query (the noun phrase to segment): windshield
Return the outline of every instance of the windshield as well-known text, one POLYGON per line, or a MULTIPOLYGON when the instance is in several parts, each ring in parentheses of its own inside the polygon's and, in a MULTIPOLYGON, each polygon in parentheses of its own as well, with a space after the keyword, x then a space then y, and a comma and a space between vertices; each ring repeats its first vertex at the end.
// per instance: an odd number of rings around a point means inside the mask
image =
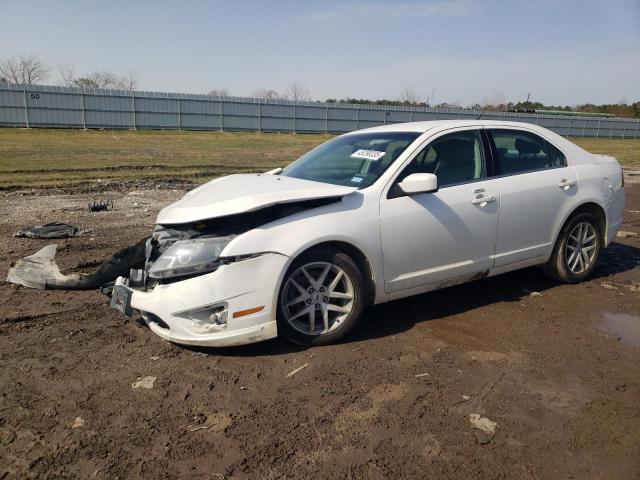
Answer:
POLYGON ((285 168, 280 175, 315 181, 347 186, 355 186, 359 188, 367 187, 377 180, 382 174, 420 134, 419 132, 370 132, 344 135, 336 138, 316 148, 285 168))

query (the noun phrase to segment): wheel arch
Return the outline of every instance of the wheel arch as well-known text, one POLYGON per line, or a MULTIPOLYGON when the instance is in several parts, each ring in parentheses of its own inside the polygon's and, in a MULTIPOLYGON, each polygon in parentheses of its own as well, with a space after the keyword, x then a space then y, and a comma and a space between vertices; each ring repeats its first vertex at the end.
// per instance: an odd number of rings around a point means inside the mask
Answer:
POLYGON ((369 260, 362 250, 351 243, 339 240, 328 240, 310 246, 296 254, 291 260, 286 270, 288 270, 294 261, 301 256, 313 251, 327 249, 335 250, 343 253, 351 257, 360 270, 365 281, 366 292, 365 293, 365 305, 370 305, 374 303, 375 299, 376 289, 375 276, 374 271, 369 260))
POLYGON ((556 244, 560 234, 569 221, 578 214, 584 213, 588 213, 594 216, 598 221, 601 236, 602 246, 606 245, 607 233, 607 217, 605 209, 601 205, 594 201, 589 201, 579 205, 572 210, 566 217, 562 223, 555 236, 554 245, 556 244))

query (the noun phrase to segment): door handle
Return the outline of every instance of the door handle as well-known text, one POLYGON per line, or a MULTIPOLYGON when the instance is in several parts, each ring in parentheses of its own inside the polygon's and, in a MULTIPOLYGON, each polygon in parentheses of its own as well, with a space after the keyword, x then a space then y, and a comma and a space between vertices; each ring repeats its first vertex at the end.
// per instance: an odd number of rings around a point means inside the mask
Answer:
POLYGON ((477 205, 483 206, 491 202, 497 201, 495 200, 497 199, 493 196, 478 196, 471 201, 472 204, 477 205))
POLYGON ((571 187, 576 185, 577 183, 577 181, 573 180, 569 181, 566 179, 562 179, 558 185, 558 187, 566 190, 571 187))

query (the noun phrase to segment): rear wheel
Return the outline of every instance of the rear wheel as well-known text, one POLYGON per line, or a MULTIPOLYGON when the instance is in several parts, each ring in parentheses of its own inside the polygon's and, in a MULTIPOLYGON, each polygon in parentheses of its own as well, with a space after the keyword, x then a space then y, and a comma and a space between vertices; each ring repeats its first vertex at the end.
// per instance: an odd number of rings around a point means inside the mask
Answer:
POLYGON ((318 250, 307 253, 295 260, 285 275, 279 296, 278 309, 278 329, 283 336, 294 343, 305 345, 321 345, 335 342, 346 336, 353 328, 359 319, 363 308, 364 281, 362 275, 354 261, 347 255, 341 252, 332 250, 318 250))
POLYGON ((552 255, 545 268, 546 273, 553 278, 569 283, 578 283, 590 275, 594 268, 602 246, 602 233, 597 219, 589 213, 583 213, 575 216, 566 223, 559 236, 552 255))

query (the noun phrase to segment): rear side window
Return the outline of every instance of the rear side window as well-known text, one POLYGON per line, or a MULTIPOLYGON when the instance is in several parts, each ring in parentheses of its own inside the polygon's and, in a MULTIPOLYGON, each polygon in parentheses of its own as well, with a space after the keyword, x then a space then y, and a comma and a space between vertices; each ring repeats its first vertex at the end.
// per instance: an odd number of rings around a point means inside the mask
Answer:
POLYGON ((523 131, 492 129, 488 130, 495 146, 496 158, 496 175, 506 175, 566 166, 566 158, 558 149, 542 138, 532 133, 523 131))

